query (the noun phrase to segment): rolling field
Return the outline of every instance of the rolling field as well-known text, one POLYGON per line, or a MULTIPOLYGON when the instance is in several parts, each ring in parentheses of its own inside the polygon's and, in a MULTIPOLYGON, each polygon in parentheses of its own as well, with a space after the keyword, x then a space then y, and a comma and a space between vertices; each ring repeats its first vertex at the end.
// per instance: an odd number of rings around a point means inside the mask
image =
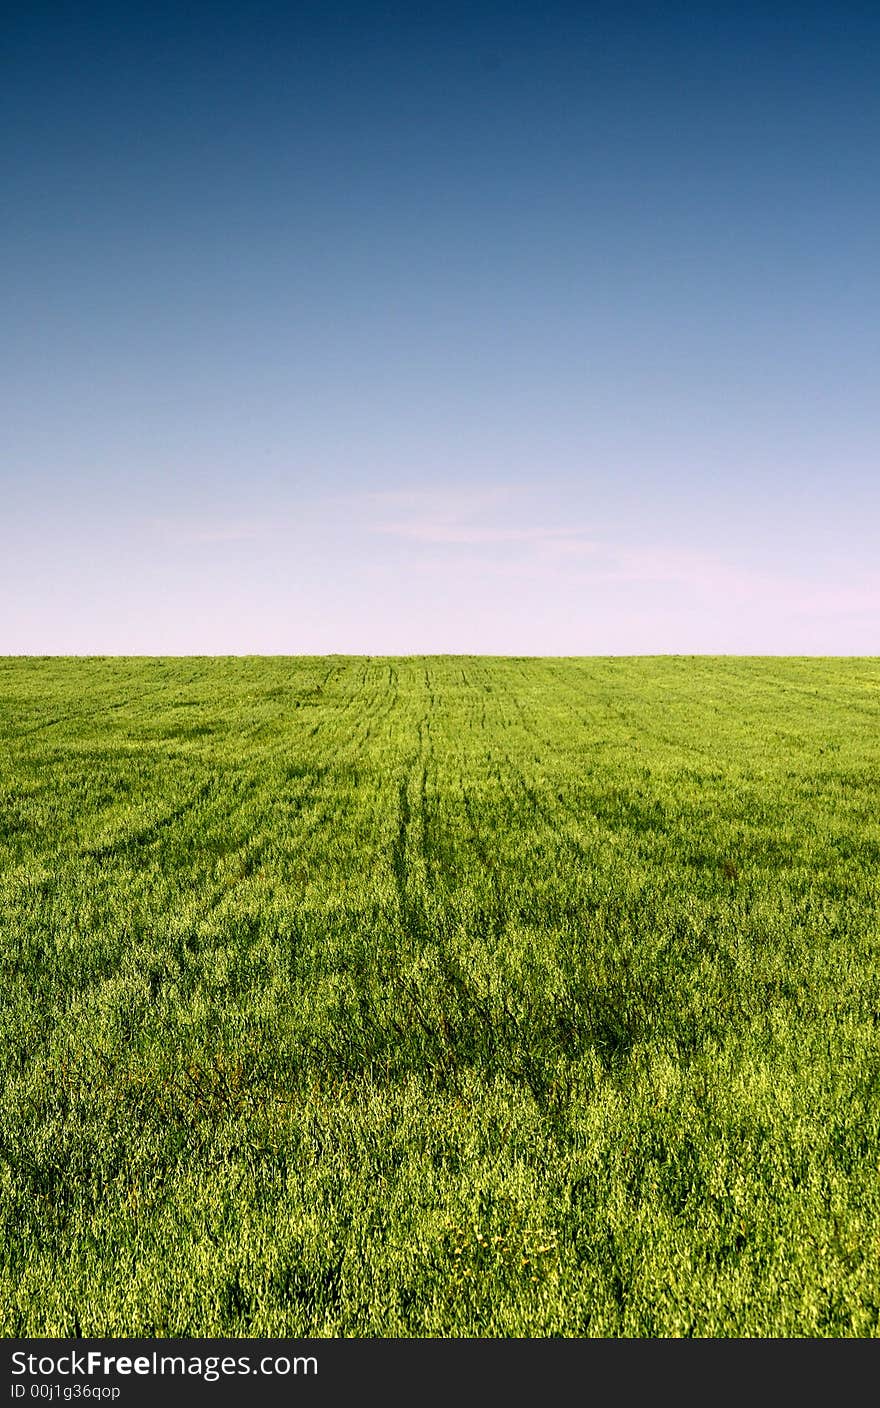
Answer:
POLYGON ((749 658, 313 658, 0 660, 0 1061, 1 1335, 465 1337, 880 1336, 880 660, 749 658))

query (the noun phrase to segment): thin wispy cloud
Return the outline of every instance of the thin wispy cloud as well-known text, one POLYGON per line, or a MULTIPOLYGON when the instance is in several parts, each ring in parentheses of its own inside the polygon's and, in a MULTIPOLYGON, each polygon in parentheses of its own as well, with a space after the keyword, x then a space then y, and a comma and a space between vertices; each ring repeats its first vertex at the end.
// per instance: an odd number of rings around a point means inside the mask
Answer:
POLYGON ((857 568, 845 578, 822 582, 799 574, 764 570, 716 556, 674 547, 647 550, 619 545, 606 549, 617 562, 611 568, 578 574, 581 581, 645 585, 670 585, 711 598, 743 604, 766 604, 773 610, 816 616, 880 611, 880 574, 866 574, 857 568))
POLYGON ((468 547, 503 545, 551 545, 560 552, 589 551, 594 545, 586 531, 575 526, 535 521, 541 498, 539 489, 521 486, 495 486, 442 491, 420 490, 367 493, 349 501, 362 515, 365 527, 371 533, 418 543, 468 547))
MULTIPOLYGON (((529 590, 555 592, 572 605, 613 601, 617 595, 636 593, 644 599, 646 613, 667 599, 705 610, 714 610, 721 621, 737 611, 751 619, 821 620, 880 615, 880 573, 867 573, 857 563, 826 578, 760 564, 734 555, 709 552, 671 541, 650 544, 628 542, 600 526, 528 521, 539 517, 541 497, 539 490, 514 495, 476 489, 455 494, 422 492, 364 495, 362 507, 380 510, 392 503, 402 511, 394 518, 366 513, 365 530, 418 547, 433 545, 461 551, 453 567, 460 581, 471 580, 477 597, 480 582, 529 583, 529 590), (494 547, 510 547, 513 552, 493 553, 494 547)), ((417 553, 407 569, 420 577, 444 579, 451 569, 448 553, 439 559, 417 553)))
POLYGON ((586 548, 590 545, 573 530, 555 527, 512 527, 459 523, 440 523, 416 520, 379 522, 372 526, 372 531, 396 537, 427 543, 471 545, 552 543, 586 548))
POLYGON ((183 547, 203 545, 256 542, 269 536, 271 525, 255 523, 200 521, 195 519, 150 518, 145 523, 148 532, 164 541, 168 545, 183 547))

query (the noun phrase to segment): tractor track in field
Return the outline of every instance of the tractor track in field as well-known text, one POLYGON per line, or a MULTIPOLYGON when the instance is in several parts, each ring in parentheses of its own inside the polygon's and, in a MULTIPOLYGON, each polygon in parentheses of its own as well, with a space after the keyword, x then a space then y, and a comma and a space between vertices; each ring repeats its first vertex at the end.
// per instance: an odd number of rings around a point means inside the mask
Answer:
MULTIPOLYGON (((435 862, 431 847, 428 794, 428 779, 434 755, 429 711, 425 713, 416 723, 417 745, 405 764, 403 775, 398 781, 397 826, 391 856, 401 925, 410 937, 424 939, 429 928, 424 897, 435 881, 435 862)), ((426 669, 425 681, 429 699, 433 699, 426 669)))
POLYGON ((466 789, 464 776, 460 774, 460 783, 463 807, 469 830, 471 843, 483 868, 491 877, 493 885, 497 885, 496 867, 491 858, 476 816, 472 798, 466 789))
POLYGON ((120 836, 114 840, 82 847, 81 854, 95 860, 104 860, 146 847, 206 801, 212 790, 211 782, 200 785, 194 794, 168 812, 146 824, 120 836))
MULTIPOLYGON (((164 684, 153 689, 144 691, 124 699, 86 710, 70 711, 39 722, 27 728, 15 731, 4 736, 3 741, 8 742, 44 731, 69 721, 95 718, 127 708, 144 700, 165 692, 173 686, 164 684)), ((180 688, 180 681, 175 681, 174 688, 180 688)))

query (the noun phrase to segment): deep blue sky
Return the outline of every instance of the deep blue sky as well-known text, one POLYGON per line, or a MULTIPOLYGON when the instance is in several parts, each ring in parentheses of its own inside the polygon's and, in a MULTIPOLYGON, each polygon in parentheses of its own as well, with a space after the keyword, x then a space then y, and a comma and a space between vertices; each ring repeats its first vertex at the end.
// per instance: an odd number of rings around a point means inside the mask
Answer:
POLYGON ((479 4, 22 5, 4 31, 0 71, 3 319, 0 337, 0 651, 27 653, 390 651, 880 653, 880 7, 873 5, 479 4))

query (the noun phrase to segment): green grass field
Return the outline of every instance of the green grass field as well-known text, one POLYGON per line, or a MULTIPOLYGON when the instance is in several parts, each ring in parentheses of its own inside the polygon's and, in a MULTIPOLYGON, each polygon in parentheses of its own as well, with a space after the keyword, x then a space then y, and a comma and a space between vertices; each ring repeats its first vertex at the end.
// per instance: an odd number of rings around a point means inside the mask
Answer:
POLYGON ((0 1112, 0 1331, 3 1335, 457 1337, 878 1336, 880 1327, 880 660, 760 658, 338 658, 0 659, 0 927, 3 1079, 0 1112))

